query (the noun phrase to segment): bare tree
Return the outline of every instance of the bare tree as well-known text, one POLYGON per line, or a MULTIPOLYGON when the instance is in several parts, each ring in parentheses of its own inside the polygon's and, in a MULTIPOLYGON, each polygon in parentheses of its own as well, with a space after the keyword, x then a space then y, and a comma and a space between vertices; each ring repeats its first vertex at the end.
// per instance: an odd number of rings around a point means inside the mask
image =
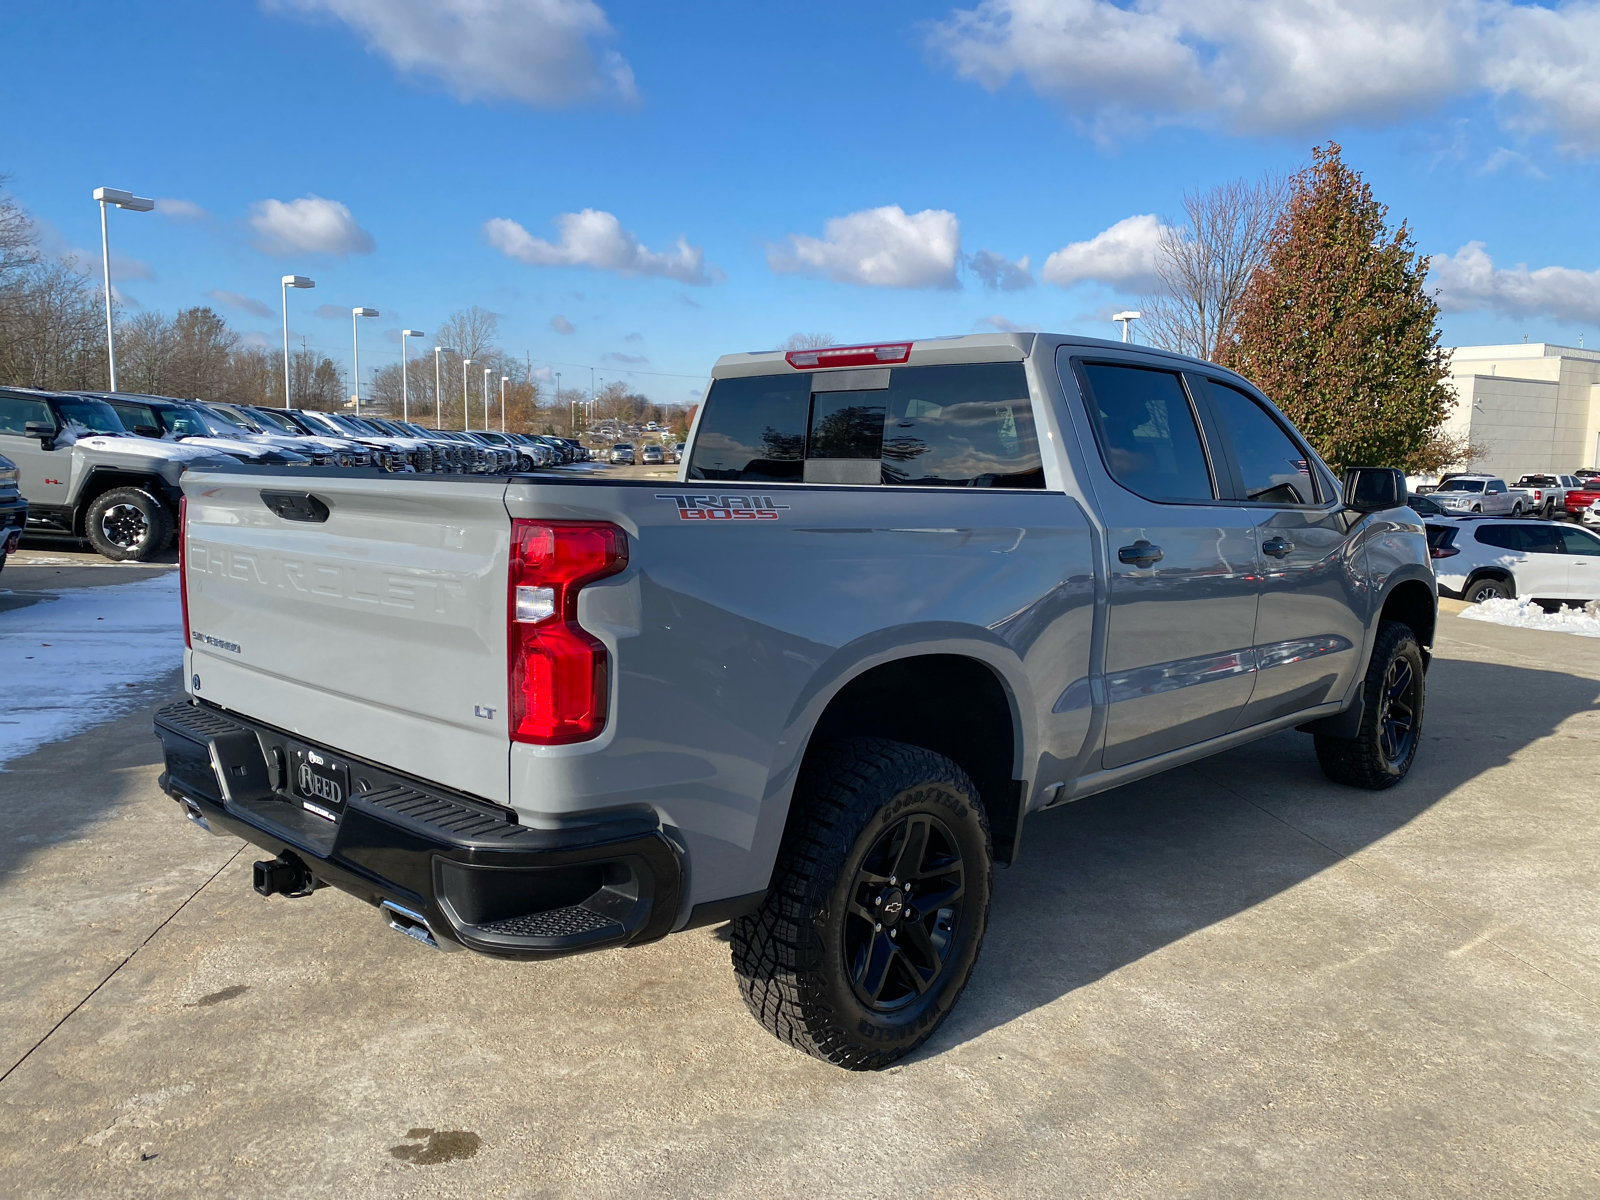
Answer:
POLYGON ((0 382, 56 389, 94 389, 106 386, 106 361, 103 338, 103 311, 100 294, 85 276, 60 263, 37 263, 23 268, 19 276, 0 288, 0 382))
POLYGON ((819 332, 805 333, 798 332, 793 334, 785 341, 778 346, 779 351, 789 351, 826 348, 835 344, 835 339, 833 335, 819 332))
POLYGON ((1259 181, 1236 180, 1184 195, 1184 223, 1164 222, 1156 257, 1156 272, 1161 284, 1160 293, 1141 299, 1142 327, 1151 341, 1163 348, 1219 362, 1227 360, 1239 304, 1255 271, 1264 260, 1269 235, 1283 209, 1287 195, 1287 180, 1266 174, 1259 181))
POLYGON ((10 282, 13 277, 38 261, 33 222, 26 211, 8 190, 9 175, 0 174, 0 287, 10 282))

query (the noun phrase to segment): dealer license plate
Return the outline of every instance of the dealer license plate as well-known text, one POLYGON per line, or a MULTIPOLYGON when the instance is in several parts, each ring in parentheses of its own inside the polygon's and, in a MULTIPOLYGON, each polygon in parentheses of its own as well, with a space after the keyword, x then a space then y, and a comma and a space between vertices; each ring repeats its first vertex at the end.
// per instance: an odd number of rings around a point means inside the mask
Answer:
POLYGON ((314 815, 330 821, 337 821, 342 813, 349 795, 349 768, 347 763, 322 752, 306 749, 293 749, 292 754, 292 792, 304 809, 314 815))

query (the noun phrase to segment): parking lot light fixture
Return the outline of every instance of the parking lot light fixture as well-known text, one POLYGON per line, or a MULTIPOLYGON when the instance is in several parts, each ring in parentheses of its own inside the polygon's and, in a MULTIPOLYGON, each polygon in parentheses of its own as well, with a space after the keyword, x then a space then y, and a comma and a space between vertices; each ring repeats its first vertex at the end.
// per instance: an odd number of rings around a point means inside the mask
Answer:
POLYGON ((153 209, 154 201, 147 198, 137 197, 126 191, 108 188, 96 188, 92 196, 99 204, 101 217, 106 317, 107 324, 109 388, 114 394, 117 390, 111 281, 109 271, 109 252, 107 206, 111 205, 128 211, 147 212, 153 209))
POLYGON ((287 314, 287 292, 290 288, 309 289, 316 287, 314 281, 306 277, 295 275, 286 275, 282 277, 283 315, 283 347, 285 390, 284 409, 291 407, 290 396, 291 389, 290 372, 290 359, 287 314))
POLYGON ((442 378, 440 364, 440 355, 445 354, 458 353, 453 349, 439 346, 435 346, 434 351, 436 374, 436 421, 435 426, 436 430, 442 429, 442 378))
POLYGON ((501 396, 500 414, 501 420, 501 433, 505 434, 506 387, 510 377, 507 375, 502 375, 500 384, 501 396))
POLYGON ((425 336, 423 331, 408 329, 402 329, 401 334, 402 356, 402 415, 403 421, 409 421, 408 404, 408 389, 407 338, 420 338, 425 336))
POLYGON ((359 386, 359 338, 358 333, 359 319, 365 317, 379 317, 379 310, 365 307, 354 307, 352 311, 353 345, 353 390, 357 417, 361 415, 361 406, 359 386))
POLYGON ((488 388, 493 369, 487 366, 483 371, 483 383, 482 390, 484 409, 485 429, 486 433, 489 428, 489 393, 488 388))
POLYGON ((1112 321, 1122 323, 1122 340, 1125 344, 1131 341, 1131 325, 1133 321, 1140 319, 1142 315, 1140 311, 1128 310, 1113 315, 1112 321))

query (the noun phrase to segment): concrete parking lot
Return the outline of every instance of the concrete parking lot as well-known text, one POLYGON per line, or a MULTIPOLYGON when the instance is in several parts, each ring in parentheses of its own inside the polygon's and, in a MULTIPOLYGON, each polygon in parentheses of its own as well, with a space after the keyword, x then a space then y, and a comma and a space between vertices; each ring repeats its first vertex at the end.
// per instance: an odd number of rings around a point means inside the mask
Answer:
MULTIPOLYGON (((1425 744, 1410 780, 1388 793, 1364 794, 1324 782, 1306 736, 1290 733, 1030 820, 1019 865, 999 873, 990 932, 976 975, 954 1016, 921 1053, 882 1074, 850 1075, 785 1049, 743 1012, 722 929, 699 930, 644 947, 530 966, 433 951, 386 930, 372 909, 338 892, 264 901, 250 889, 251 848, 198 830, 160 793, 149 707, 9 763, 0 783, 0 1174, 10 1195, 575 1196, 1592 1196, 1600 1194, 1600 818, 1600 640, 1470 623, 1445 615, 1430 681, 1425 744)), ((18 560, 0 587, 69 586, 18 560)))

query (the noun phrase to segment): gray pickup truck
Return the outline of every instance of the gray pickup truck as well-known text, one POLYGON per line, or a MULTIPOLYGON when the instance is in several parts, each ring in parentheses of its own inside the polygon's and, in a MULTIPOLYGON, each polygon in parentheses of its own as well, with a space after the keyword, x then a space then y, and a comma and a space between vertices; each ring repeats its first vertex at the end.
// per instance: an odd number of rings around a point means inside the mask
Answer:
POLYGON ((885 1065, 922 1043, 952 1008, 973 967, 988 917, 993 866, 1017 858, 1027 816, 1294 726, 1308 731, 1330 777, 1366 789, 1400 782, 1417 754, 1437 601, 1427 542, 1396 470, 1359 468, 1340 483, 1280 413, 1243 379, 1202 361, 1096 340, 1022 334, 723 357, 717 364, 676 481, 537 477, 439 479, 245 467, 186 475, 182 547, 189 699, 158 714, 167 790, 199 825, 264 846, 256 890, 302 896, 330 884, 374 904, 391 927, 428 945, 528 960, 650 941, 677 930, 730 921, 733 967, 751 1012, 781 1040, 852 1069, 885 1065))

